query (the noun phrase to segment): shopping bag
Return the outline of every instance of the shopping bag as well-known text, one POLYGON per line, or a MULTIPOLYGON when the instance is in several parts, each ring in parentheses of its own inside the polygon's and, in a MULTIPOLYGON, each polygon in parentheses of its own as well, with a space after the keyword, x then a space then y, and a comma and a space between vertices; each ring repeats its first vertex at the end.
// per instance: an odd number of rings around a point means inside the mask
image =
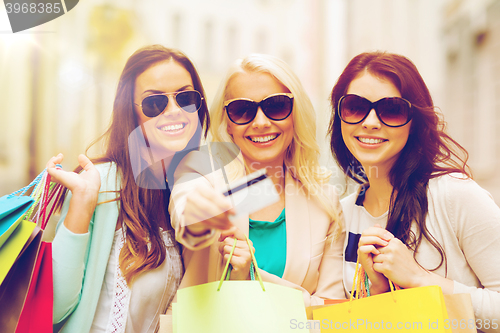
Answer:
POLYGON ((28 332, 52 332, 53 307, 52 250, 51 243, 47 242, 42 242, 38 254, 37 259, 30 283, 29 288, 16 329, 15 333, 28 332))
POLYGON ((255 268, 255 274, 259 280, 245 281, 224 281, 224 277, 228 278, 227 274, 230 259, 228 259, 221 280, 201 285, 179 289, 177 293, 177 302, 173 308, 173 331, 177 333, 225 333, 229 332, 248 333, 258 333, 306 332, 310 331, 297 328, 307 322, 302 293, 298 290, 271 283, 262 282, 252 251, 252 263, 255 268))
POLYGON ((373 296, 369 295, 367 275, 364 280, 357 263, 353 286, 353 292, 349 301, 313 310, 313 318, 320 321, 321 327, 321 332, 326 332, 342 330, 361 330, 365 332, 380 332, 380 330, 389 329, 407 332, 414 332, 431 331, 436 333, 441 332, 452 332, 445 324, 449 320, 442 291, 439 286, 433 286, 396 290, 390 280, 391 291, 386 293, 373 296), (360 286, 365 283, 365 290, 360 286), (367 297, 361 298, 365 292, 367 297))
MULTIPOLYGON (((48 242, 41 242, 38 252, 34 269, 32 273, 28 291, 16 328, 15 333, 47 333, 52 332, 53 304, 53 285, 52 262, 52 244, 48 242)), ((50 175, 46 174, 43 179, 39 211, 36 214, 37 223, 43 232, 53 211, 53 208, 47 215, 47 209, 53 197, 57 197, 56 192, 60 192, 61 187, 55 190, 53 184, 51 189, 50 175)))
POLYGON ((22 220, 18 228, 32 230, 31 234, 22 251, 0 286, 0 325, 2 333, 10 333, 15 331, 23 306, 29 286, 34 265, 36 261, 38 251, 41 241, 42 236, 41 229, 32 222, 24 220, 22 220))
POLYGON ((463 293, 461 294, 450 294, 444 295, 444 299, 448 313, 449 320, 446 326, 450 327, 453 333, 477 333, 476 325, 476 321, 472 304, 471 295, 467 293, 463 293))
POLYGON ((317 309, 330 306, 333 304, 337 304, 346 302, 350 301, 347 299, 325 299, 324 301, 324 305, 315 305, 306 307, 306 311, 307 319, 309 320, 313 320, 313 311, 317 309))
MULTIPOLYGON (((162 314, 164 315, 160 315, 159 325, 159 329, 158 333, 173 333, 173 318, 172 314, 162 314)), ((175 303, 172 303, 173 307, 175 303)))
MULTIPOLYGON (((477 333, 475 321, 475 317, 470 294, 466 293, 461 294, 443 294, 449 320, 444 322, 446 327, 450 327, 453 333, 477 333)), ((313 311, 317 309, 332 306, 330 305, 347 302, 350 300, 339 300, 325 300, 325 305, 319 305, 306 307, 306 311, 308 319, 313 319, 313 311)))
MULTIPOLYGON (((50 245, 42 245, 42 234, 51 212, 47 216, 46 211, 47 204, 56 192, 56 186, 50 186, 50 178, 45 170, 29 185, 20 191, 22 196, 30 186, 35 185, 31 196, 32 205, 21 216, 18 226, 6 240, 0 250, 0 277, 3 276, 0 286, 0 325, 2 333, 16 332, 16 328, 20 322, 20 317, 26 303, 31 291, 35 298, 42 294, 42 299, 49 299, 49 302, 43 302, 43 306, 26 318, 32 325, 31 332, 52 332, 52 263, 50 245), (38 293, 38 285, 44 285, 38 293), (43 315, 37 317, 39 310, 43 315), (41 327, 46 327, 49 329, 44 331, 41 327), (31 284, 32 279, 35 283, 31 284)), ((36 302, 36 306, 40 306, 41 302, 36 302)), ((27 332, 21 330, 17 332, 27 332)))
MULTIPOLYGON (((16 229, 30 208, 35 203, 35 199, 31 196, 26 196, 25 193, 32 187, 37 185, 43 177, 43 173, 41 173, 27 186, 17 191, 0 198, 0 248, 4 244, 9 237, 16 229)), ((0 263, 4 266, 1 260, 0 263)))
POLYGON ((7 241, 0 249, 0 284, 3 284, 3 282, 14 263, 25 246, 36 225, 29 221, 20 221, 19 225, 18 225, 14 231, 10 236, 7 241))
POLYGON ((0 247, 1 247, 18 226, 22 219, 24 215, 34 202, 33 198, 29 196, 18 196, 12 194, 0 197, 0 247))

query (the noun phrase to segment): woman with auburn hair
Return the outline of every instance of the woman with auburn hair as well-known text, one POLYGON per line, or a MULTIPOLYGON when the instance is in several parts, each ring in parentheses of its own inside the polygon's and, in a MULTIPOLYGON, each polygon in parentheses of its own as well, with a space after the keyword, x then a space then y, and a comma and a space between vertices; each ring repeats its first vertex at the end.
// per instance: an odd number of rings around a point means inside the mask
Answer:
MULTIPOLYGON (((343 225, 339 202, 333 186, 327 184, 330 176, 318 163, 319 149, 316 139, 316 123, 314 109, 299 80, 286 63, 270 55, 253 54, 237 61, 230 69, 220 85, 211 110, 212 125, 210 132, 212 141, 234 143, 242 153, 230 163, 217 164, 225 166, 208 175, 201 170, 200 152, 193 152, 186 156, 177 169, 170 210, 177 239, 188 247, 183 253, 186 272, 181 287, 205 283, 220 279, 223 267, 236 238, 238 243, 230 263, 232 268, 231 279, 250 279, 251 257, 246 237, 252 242, 262 278, 267 281, 302 290, 306 306, 324 303, 323 299, 344 298, 341 276, 342 263, 343 225), (226 181, 232 181, 265 167, 279 195, 279 201, 249 215, 241 214, 229 220, 230 216, 237 213, 222 193, 226 181), (205 241, 195 243, 189 239, 194 235, 204 235, 205 241)), ((211 154, 206 160, 217 160, 217 154, 211 154)))
POLYGON ((403 288, 440 285, 444 293, 470 293, 476 317, 484 330, 500 331, 492 322, 500 312, 500 210, 488 193, 473 181, 466 162, 468 154, 461 146, 444 132, 444 123, 437 112, 427 87, 414 64, 409 59, 397 54, 375 52, 359 54, 350 61, 333 88, 331 98, 333 110, 330 128, 332 153, 345 174, 361 185, 359 191, 342 200, 348 234, 345 249, 344 283, 347 287, 354 277, 354 267, 358 256, 372 283, 371 292, 375 294, 389 290, 388 279, 403 288))
POLYGON ((182 52, 157 45, 140 48, 128 59, 119 80, 110 127, 103 136, 105 147, 104 156, 91 160, 84 155, 78 157, 80 167, 73 172, 67 172, 54 167, 63 160, 62 153, 47 162, 48 173, 69 190, 60 200, 61 216, 53 243, 54 296, 54 323, 65 332, 155 332, 158 327, 160 313, 164 313, 174 296, 183 275, 183 265, 169 220, 168 206, 175 165, 188 151, 198 147, 204 128, 208 130, 209 120, 203 87, 193 64, 182 52))

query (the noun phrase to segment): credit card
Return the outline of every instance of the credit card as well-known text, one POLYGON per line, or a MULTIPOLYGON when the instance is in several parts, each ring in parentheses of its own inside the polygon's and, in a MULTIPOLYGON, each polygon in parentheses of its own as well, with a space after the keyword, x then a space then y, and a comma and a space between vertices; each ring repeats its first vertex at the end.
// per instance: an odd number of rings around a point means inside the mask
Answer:
POLYGON ((238 180, 230 184, 230 189, 222 194, 229 198, 236 211, 236 215, 231 215, 229 219, 233 220, 243 215, 250 214, 260 210, 274 203, 278 202, 280 198, 271 179, 267 175, 266 169, 261 169, 238 180))

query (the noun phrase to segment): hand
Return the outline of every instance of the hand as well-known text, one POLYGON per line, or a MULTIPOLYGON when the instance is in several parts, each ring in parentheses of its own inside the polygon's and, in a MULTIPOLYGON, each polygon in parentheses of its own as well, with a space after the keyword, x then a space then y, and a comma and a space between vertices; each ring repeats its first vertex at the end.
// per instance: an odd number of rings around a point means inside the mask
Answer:
POLYGON ((386 277, 380 272, 374 269, 374 258, 380 254, 380 248, 387 246, 390 240, 394 238, 392 234, 378 224, 373 227, 371 227, 363 231, 358 244, 358 257, 361 264, 372 283, 371 290, 370 288, 371 294, 377 294, 385 292, 389 290, 389 285, 386 277))
POLYGON ((78 157, 79 164, 85 172, 78 174, 74 172, 70 172, 60 169, 56 169, 55 165, 61 163, 63 159, 63 154, 59 154, 56 156, 51 158, 46 165, 47 170, 53 181, 63 185, 71 191, 74 196, 78 196, 82 198, 95 199, 97 202, 97 197, 100 187, 101 182, 100 175, 93 164, 85 155, 81 154, 78 157))
POLYGON ((70 202, 68 212, 64 221, 66 228, 74 233, 84 233, 88 232, 88 227, 93 213, 97 204, 98 195, 101 183, 100 174, 90 160, 84 155, 79 155, 78 160, 80 165, 85 172, 78 174, 74 172, 70 172, 60 169, 56 169, 55 165, 62 162, 64 156, 61 153, 48 161, 46 165, 48 173, 50 174, 52 180, 68 188, 73 193, 70 202))
POLYGON ((234 244, 234 240, 237 239, 236 246, 230 261, 233 268, 230 276, 230 280, 250 280, 250 266, 252 259, 250 251, 255 252, 252 242, 249 240, 252 248, 250 249, 246 240, 245 234, 235 227, 234 228, 222 232, 219 238, 219 251, 224 258, 224 263, 226 263, 229 258, 230 253, 234 244))
POLYGON ((235 214, 235 211, 228 199, 218 192, 213 188, 209 186, 200 186, 188 195, 185 208, 183 213, 184 217, 185 225, 189 232, 196 235, 201 234, 211 229, 226 230, 233 228, 233 224, 229 221, 229 216, 235 214))
POLYGON ((396 238, 390 240, 388 245, 379 249, 380 254, 373 257, 373 269, 377 272, 384 274, 385 276, 396 284, 403 288, 409 288, 427 285, 424 281, 428 278, 430 273, 416 263, 412 253, 403 242, 396 238))

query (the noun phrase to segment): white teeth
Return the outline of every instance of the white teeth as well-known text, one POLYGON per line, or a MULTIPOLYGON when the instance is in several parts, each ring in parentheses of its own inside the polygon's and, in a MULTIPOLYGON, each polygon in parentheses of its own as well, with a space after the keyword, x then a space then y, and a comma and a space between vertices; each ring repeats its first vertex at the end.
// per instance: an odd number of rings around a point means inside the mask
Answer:
POLYGON ((371 144, 376 144, 381 143, 385 140, 381 139, 369 138, 358 137, 358 140, 362 142, 362 143, 371 144))
POLYGON ((278 135, 268 135, 268 136, 250 137, 249 137, 251 141, 261 143, 267 142, 275 139, 278 135))
POLYGON ((165 131, 174 131, 179 130, 185 127, 185 124, 183 123, 179 123, 181 124, 170 125, 161 127, 160 130, 165 131))

